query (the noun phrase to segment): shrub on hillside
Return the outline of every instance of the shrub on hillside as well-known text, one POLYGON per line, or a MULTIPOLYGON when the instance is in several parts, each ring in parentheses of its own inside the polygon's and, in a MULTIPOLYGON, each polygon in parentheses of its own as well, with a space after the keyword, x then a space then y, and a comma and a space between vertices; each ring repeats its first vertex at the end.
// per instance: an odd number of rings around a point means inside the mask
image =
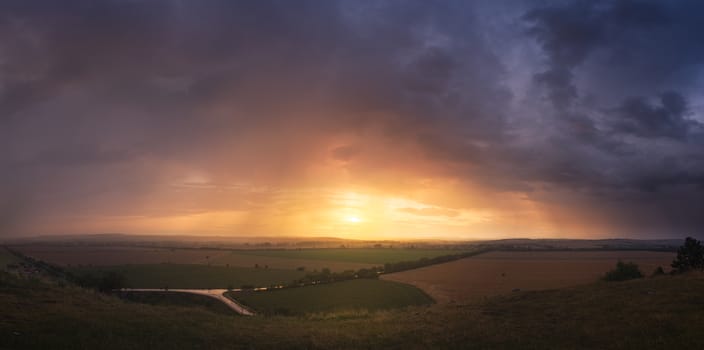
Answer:
POLYGON ((619 260, 617 263, 616 268, 606 273, 603 280, 610 281, 622 281, 644 277, 636 264, 632 262, 624 262, 619 260))
POLYGON ((91 288, 103 292, 108 292, 125 287, 126 283, 126 279, 121 273, 114 271, 109 271, 99 274, 87 273, 83 273, 76 275, 69 275, 69 280, 84 288, 91 288))
POLYGON ((665 272, 662 266, 658 266, 654 271, 652 274, 653 277, 658 276, 666 275, 665 274, 665 272))

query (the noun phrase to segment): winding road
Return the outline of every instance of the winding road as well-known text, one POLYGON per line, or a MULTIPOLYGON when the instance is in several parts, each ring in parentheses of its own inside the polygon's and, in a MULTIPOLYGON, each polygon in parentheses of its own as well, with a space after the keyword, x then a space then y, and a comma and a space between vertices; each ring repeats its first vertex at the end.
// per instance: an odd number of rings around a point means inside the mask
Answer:
POLYGON ((207 296, 219 300, 234 311, 242 315, 249 316, 253 316, 254 313, 223 294, 229 290, 225 289, 167 289, 169 290, 161 289, 140 289, 124 288, 118 290, 121 292, 166 292, 187 293, 207 296))

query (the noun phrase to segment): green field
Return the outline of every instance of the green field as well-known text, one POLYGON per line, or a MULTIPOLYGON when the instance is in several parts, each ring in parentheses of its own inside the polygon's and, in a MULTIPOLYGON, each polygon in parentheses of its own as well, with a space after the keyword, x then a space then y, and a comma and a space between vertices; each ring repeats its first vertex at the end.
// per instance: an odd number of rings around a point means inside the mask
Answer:
POLYGON ((238 288, 244 285, 261 286, 267 286, 288 283, 303 276, 305 272, 293 270, 215 266, 179 264, 146 264, 144 265, 128 265, 73 268, 69 270, 75 274, 91 273, 96 274, 111 271, 116 271, 122 274, 126 279, 126 287, 133 288, 186 288, 201 289, 208 288, 213 289, 238 288))
POLYGON ((337 261, 374 264, 382 265, 386 263, 393 263, 403 261, 413 261, 425 258, 462 253, 464 250, 438 249, 414 249, 392 248, 332 248, 330 249, 311 249, 289 250, 242 250, 236 251, 237 254, 295 259, 303 259, 337 261))
POLYGON ((433 303, 432 299, 420 290, 410 285, 373 279, 359 279, 348 281, 303 287, 261 292, 231 292, 230 295, 239 302, 263 314, 299 314, 348 310, 374 310, 398 308, 413 305, 423 305, 433 303))

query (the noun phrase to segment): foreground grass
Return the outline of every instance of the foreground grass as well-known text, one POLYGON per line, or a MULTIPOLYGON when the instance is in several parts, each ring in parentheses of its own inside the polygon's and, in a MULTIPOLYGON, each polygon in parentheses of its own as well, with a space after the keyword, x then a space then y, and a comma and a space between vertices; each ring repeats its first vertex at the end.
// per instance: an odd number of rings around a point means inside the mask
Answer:
POLYGON ((406 309, 367 313, 336 313, 299 317, 242 317, 221 315, 197 308, 156 306, 133 303, 75 288, 60 288, 37 284, 6 282, 0 283, 0 348, 23 349, 217 349, 240 348, 272 349, 289 348, 385 348, 408 349, 426 348, 533 349, 565 349, 582 348, 605 349, 704 348, 704 299, 704 279, 700 274, 612 283, 597 283, 593 285, 561 290, 519 293, 468 305, 439 305, 412 307, 406 309))
POLYGON ((277 314, 299 314, 348 310, 377 310, 397 308, 413 305, 425 305, 433 303, 432 299, 420 290, 410 285, 373 279, 359 279, 334 283, 261 292, 230 292, 231 297, 260 313, 268 315, 277 314))
POLYGON ((126 277, 126 286, 132 288, 189 288, 202 289, 206 288, 217 289, 225 289, 229 287, 238 288, 244 285, 261 286, 267 286, 288 283, 293 280, 301 277, 306 273, 301 271, 274 269, 197 265, 176 264, 147 264, 139 265, 103 266, 74 268, 69 271, 77 274, 90 273, 98 273, 110 271, 117 271, 126 277))
POLYGON ((423 258, 430 258, 440 256, 456 254, 462 252, 461 250, 441 249, 417 249, 395 248, 323 248, 325 249, 275 250, 241 250, 236 252, 237 254, 295 259, 323 260, 361 263, 381 265, 388 263, 392 263, 404 261, 414 261, 423 258))

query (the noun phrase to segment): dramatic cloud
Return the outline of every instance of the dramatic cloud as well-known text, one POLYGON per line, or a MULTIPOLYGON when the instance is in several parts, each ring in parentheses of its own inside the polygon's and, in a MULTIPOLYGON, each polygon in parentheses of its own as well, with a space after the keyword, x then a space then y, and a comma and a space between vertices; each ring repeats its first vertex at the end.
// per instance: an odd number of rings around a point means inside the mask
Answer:
POLYGON ((704 30, 703 7, 694 2, 630 1, 580 1, 477 3, 462 1, 339 1, 30 1, 7 1, 0 4, 0 183, 0 235, 105 232, 264 235, 294 234, 357 237, 416 237, 481 238, 519 236, 679 237, 704 230, 704 96, 704 44, 695 34, 704 30))
POLYGON ((688 104, 681 94, 673 92, 668 92, 660 96, 660 106, 652 106, 643 98, 627 98, 623 103, 616 111, 613 128, 615 132, 632 134, 643 137, 660 137, 683 138, 687 137, 688 133, 698 126, 696 122, 688 120, 686 117, 688 110, 688 104))

